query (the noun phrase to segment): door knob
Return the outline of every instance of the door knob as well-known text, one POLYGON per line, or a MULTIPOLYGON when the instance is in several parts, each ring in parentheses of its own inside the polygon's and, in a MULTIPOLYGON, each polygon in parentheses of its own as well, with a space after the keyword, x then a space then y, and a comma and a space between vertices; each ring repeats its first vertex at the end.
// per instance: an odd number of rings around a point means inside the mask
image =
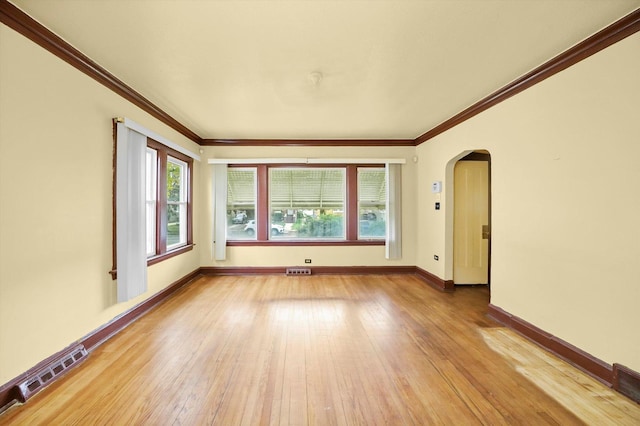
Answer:
POLYGON ((482 239, 489 239, 490 237, 490 229, 489 225, 483 225, 482 228, 482 239))

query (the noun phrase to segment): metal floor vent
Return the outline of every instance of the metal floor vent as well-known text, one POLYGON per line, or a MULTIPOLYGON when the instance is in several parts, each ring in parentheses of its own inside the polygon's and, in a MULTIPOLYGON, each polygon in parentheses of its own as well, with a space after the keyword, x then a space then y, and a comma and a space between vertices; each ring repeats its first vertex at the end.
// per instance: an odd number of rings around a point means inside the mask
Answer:
POLYGON ((311 269, 309 268, 287 268, 286 271, 286 276, 303 275, 311 275, 311 269))
POLYGON ((78 345, 73 347, 68 351, 63 354, 57 359, 53 361, 46 367, 34 374, 30 376, 18 386, 21 394, 21 402, 26 402, 26 400, 52 382, 56 378, 74 366, 80 361, 87 357, 88 353, 83 345, 78 345))
POLYGON ((632 370, 619 364, 613 364, 614 380, 614 389, 636 402, 640 403, 640 374, 639 374, 632 370))

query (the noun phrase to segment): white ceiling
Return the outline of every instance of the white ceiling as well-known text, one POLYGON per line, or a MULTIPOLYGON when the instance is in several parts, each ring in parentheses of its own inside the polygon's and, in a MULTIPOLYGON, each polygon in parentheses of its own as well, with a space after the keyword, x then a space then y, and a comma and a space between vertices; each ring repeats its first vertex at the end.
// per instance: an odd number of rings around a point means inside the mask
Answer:
POLYGON ((640 6, 640 0, 462 0, 330 1, 96 0, 10 0, 16 5, 203 138, 250 139, 413 139, 640 6))

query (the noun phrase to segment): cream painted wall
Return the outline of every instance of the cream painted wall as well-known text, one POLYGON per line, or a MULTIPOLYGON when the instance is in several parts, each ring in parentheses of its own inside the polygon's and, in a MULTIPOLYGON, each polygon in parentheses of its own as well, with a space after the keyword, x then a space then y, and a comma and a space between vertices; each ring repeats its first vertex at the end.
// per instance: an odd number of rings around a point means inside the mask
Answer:
MULTIPOLYGON (((492 156, 492 303, 609 363, 618 362, 640 372, 640 308, 640 286, 636 267, 640 251, 640 193, 637 189, 640 178, 640 101, 640 33, 622 41, 418 147, 418 181, 444 180, 447 190, 452 182, 446 172, 448 161, 466 150, 488 149, 492 156)), ((432 255, 446 253, 447 236, 445 218, 452 207, 448 199, 450 191, 443 194, 444 210, 436 213, 432 206, 436 196, 419 190, 417 209, 418 237, 416 265, 447 279, 451 278, 447 257, 435 263, 432 255)))
MULTIPOLYGON (((161 135, 192 150, 197 150, 198 146, 4 25, 0 25, 0 358, 0 385, 8 381, 199 267, 199 248, 151 267, 149 271, 149 290, 134 301, 116 304, 115 282, 110 279, 112 236, 112 116, 126 116, 161 135)), ((200 181, 201 165, 194 166, 196 189, 200 181)), ((199 215, 196 211, 194 235, 198 244, 199 215)))
POLYGON ((229 267, 240 266, 297 266, 304 265, 304 258, 312 258, 312 266, 380 266, 415 265, 416 231, 415 213, 417 184, 415 177, 417 168, 413 160, 415 153, 415 147, 284 147, 206 147, 203 156, 203 165, 206 169, 202 174, 201 193, 199 198, 202 202, 203 228, 207 230, 202 234, 206 239, 206 248, 201 250, 201 265, 206 266, 229 267), (212 205, 211 166, 205 165, 208 158, 299 158, 402 158, 406 159, 406 164, 402 166, 403 202, 403 259, 393 260, 386 260, 384 247, 376 246, 333 246, 316 247, 310 246, 300 247, 294 246, 262 247, 227 247, 227 261, 214 261, 212 254, 212 205))

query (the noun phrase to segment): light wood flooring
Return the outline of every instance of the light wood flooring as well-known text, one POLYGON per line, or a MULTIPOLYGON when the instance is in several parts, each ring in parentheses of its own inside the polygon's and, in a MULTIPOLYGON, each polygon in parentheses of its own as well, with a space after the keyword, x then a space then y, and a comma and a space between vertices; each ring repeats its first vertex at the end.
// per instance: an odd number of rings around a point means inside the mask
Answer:
POLYGON ((560 424, 640 425, 640 407, 485 316, 489 297, 487 288, 459 288, 453 293, 437 292, 412 275, 314 276, 202 277, 91 353, 84 363, 21 406, 14 406, 0 416, 0 424, 57 425, 264 425, 433 425, 526 425, 560 424))

